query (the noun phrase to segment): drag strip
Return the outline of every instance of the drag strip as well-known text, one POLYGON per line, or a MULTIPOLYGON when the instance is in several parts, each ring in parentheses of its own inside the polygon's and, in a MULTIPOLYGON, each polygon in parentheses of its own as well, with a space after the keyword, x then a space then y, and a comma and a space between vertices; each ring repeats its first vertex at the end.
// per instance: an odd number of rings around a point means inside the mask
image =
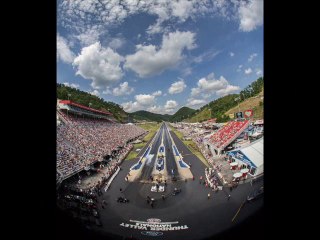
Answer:
POLYGON ((162 133, 163 126, 161 126, 159 130, 158 136, 157 134, 155 137, 155 139, 151 147, 151 149, 148 156, 147 156, 145 161, 146 161, 141 173, 141 175, 139 179, 141 181, 146 181, 150 180, 150 177, 152 173, 155 162, 156 157, 158 149, 161 143, 162 133))

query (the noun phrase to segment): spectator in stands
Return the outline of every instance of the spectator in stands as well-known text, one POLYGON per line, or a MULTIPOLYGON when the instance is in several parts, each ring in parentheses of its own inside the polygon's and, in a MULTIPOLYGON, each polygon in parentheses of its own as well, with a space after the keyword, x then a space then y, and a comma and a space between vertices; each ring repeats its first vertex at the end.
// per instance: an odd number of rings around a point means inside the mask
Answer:
POLYGON ((131 150, 133 146, 126 143, 131 140, 143 135, 146 131, 134 125, 126 125, 115 123, 111 123, 105 120, 94 120, 86 118, 76 118, 69 114, 62 117, 66 120, 57 126, 57 168, 60 174, 60 178, 65 177, 83 169, 85 167, 90 167, 91 164, 114 151, 118 150, 116 164, 114 162, 108 163, 110 170, 109 174, 111 174, 125 155, 131 150), (119 147, 123 149, 119 150, 118 151, 119 147))

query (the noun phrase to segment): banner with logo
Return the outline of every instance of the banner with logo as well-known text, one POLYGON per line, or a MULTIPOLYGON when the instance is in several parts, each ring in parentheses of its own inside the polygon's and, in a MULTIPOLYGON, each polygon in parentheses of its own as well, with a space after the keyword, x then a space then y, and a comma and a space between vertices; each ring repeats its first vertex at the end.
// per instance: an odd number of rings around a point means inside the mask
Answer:
POLYGON ((237 151, 232 151, 228 152, 228 155, 233 157, 243 162, 252 167, 257 168, 257 167, 244 153, 240 150, 235 150, 237 151))
POLYGON ((244 111, 244 117, 247 118, 251 118, 253 115, 253 110, 251 109, 244 111))
POLYGON ((237 112, 236 114, 235 112, 235 117, 238 118, 243 118, 243 112, 237 112))

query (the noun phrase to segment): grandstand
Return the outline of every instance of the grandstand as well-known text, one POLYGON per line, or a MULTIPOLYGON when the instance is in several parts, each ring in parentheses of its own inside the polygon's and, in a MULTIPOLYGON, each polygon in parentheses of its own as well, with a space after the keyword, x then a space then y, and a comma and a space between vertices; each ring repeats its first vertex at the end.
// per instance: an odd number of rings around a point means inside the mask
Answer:
POLYGON ((61 122, 57 126, 57 183, 85 169, 87 169, 95 163, 113 155, 113 153, 123 148, 129 151, 132 147, 130 143, 146 133, 145 130, 134 125, 121 124, 112 120, 112 114, 108 112, 102 111, 87 107, 71 101, 62 100, 58 102, 57 111, 57 122, 61 122))
POLYGON ((221 151, 237 138, 249 125, 249 120, 238 120, 234 121, 231 121, 217 131, 208 139, 208 143, 218 156, 221 152, 221 151))

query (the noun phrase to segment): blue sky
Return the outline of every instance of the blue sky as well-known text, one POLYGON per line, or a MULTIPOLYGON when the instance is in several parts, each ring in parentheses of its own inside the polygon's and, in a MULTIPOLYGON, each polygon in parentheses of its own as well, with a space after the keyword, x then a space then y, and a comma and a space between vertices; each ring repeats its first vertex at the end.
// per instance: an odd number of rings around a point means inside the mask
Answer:
POLYGON ((217 98, 233 93, 237 93, 253 81, 263 75, 263 0, 156 0, 152 1, 128 0, 58 0, 57 17, 57 81, 122 105, 125 111, 130 112, 141 110, 147 110, 152 112, 173 114, 184 105, 196 109, 217 98))

